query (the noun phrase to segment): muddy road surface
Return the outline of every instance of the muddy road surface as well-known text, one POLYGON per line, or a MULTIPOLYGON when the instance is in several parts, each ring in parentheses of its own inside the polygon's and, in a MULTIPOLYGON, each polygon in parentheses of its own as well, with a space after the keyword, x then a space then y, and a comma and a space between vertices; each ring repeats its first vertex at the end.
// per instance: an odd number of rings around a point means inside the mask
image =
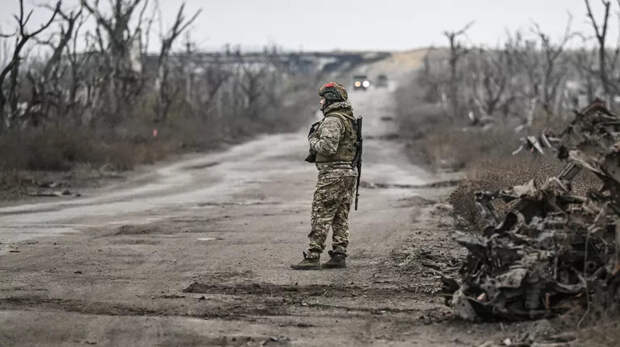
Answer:
POLYGON ((365 118, 365 159, 359 211, 351 211, 351 244, 347 270, 293 271, 288 266, 299 261, 306 246, 311 198, 317 170, 303 161, 307 150, 305 132, 268 136, 216 153, 189 156, 172 164, 162 165, 119 186, 97 191, 80 198, 0 208, 0 346, 24 345, 69 346, 191 346, 214 345, 238 346, 393 345, 475 345, 497 334, 493 327, 471 325, 454 319, 435 293, 438 283, 432 271, 420 270, 411 254, 432 254, 449 258, 459 251, 449 239, 450 228, 445 205, 440 202, 449 188, 438 188, 430 183, 444 180, 409 163, 395 134, 392 94, 388 88, 351 93, 356 112, 365 118))

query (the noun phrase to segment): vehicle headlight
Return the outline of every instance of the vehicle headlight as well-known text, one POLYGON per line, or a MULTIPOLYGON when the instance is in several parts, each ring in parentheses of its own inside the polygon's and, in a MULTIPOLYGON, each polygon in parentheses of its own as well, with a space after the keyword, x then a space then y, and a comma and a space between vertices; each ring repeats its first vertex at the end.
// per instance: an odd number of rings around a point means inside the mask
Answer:
POLYGON ((368 88, 370 86, 370 82, 366 80, 362 83, 363 87, 368 88))
POLYGON ((355 81, 354 84, 355 87, 359 87, 363 84, 359 81, 355 81))

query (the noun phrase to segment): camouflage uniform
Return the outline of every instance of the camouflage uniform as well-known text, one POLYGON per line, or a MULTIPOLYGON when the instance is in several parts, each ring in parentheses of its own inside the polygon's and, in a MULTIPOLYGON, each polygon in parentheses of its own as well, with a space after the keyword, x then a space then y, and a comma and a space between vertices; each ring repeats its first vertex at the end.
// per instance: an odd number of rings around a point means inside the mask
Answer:
POLYGON ((345 256, 349 240, 348 216, 354 193, 357 171, 352 164, 356 149, 356 134, 353 123, 355 119, 351 105, 347 100, 346 92, 342 86, 335 84, 342 88, 340 92, 344 94, 343 101, 333 102, 324 107, 323 112, 324 116, 317 130, 309 136, 310 151, 316 153, 316 163, 319 173, 312 205, 310 241, 308 251, 304 252, 306 259, 317 259, 325 248, 325 242, 331 226, 332 230, 332 248, 331 255, 338 254, 345 256))

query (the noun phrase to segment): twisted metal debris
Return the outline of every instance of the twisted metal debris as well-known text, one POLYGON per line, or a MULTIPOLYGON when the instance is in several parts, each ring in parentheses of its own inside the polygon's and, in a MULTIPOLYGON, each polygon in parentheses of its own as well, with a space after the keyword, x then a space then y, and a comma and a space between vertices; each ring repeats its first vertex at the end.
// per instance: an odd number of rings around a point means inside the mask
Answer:
POLYGON ((476 193, 475 200, 486 225, 480 234, 457 233, 456 241, 470 251, 456 278, 443 277, 444 291, 451 295, 450 303, 460 317, 471 320, 520 320, 547 317, 566 311, 575 300, 589 300, 591 294, 598 295, 597 300, 606 305, 619 299, 620 205, 620 117, 606 109, 603 102, 598 100, 575 115, 575 120, 556 137, 545 135, 545 140, 566 164, 558 175, 539 185, 533 179, 526 184, 495 192, 484 191, 476 193), (581 170, 590 171, 600 179, 602 187, 583 196, 573 194, 571 182, 581 170), (501 219, 491 202, 497 199, 513 203, 513 208, 501 219))

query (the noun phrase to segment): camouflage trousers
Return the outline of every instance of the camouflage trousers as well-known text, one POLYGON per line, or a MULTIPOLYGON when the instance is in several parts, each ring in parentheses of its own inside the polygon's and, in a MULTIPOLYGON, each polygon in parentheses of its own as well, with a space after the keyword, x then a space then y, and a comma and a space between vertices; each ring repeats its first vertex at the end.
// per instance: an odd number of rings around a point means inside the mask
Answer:
POLYGON ((356 180, 356 176, 323 177, 319 176, 314 195, 312 206, 311 223, 311 231, 308 236, 310 241, 307 256, 311 258, 320 256, 325 247, 325 242, 331 226, 332 231, 332 248, 334 253, 338 253, 346 255, 346 250, 349 240, 348 216, 353 197, 356 180))

